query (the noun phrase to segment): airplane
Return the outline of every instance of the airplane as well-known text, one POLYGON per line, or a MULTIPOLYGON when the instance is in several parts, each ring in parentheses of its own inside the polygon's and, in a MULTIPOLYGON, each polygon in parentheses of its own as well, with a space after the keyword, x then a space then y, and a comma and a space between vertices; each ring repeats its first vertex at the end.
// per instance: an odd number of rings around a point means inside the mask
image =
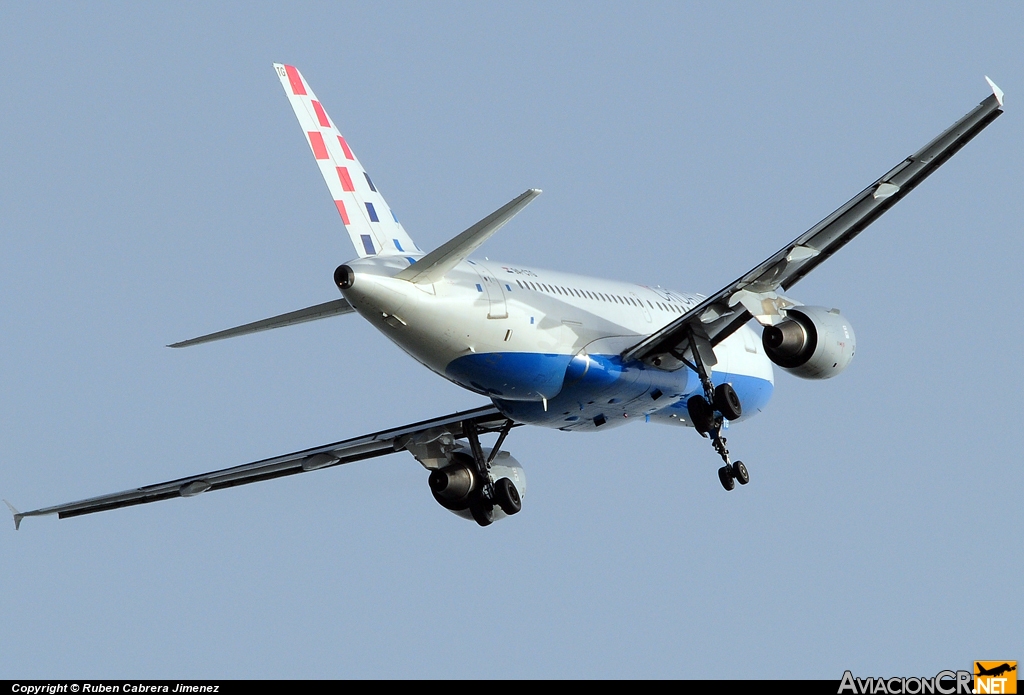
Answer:
POLYGON ((979 676, 990 676, 997 677, 1009 672, 1016 670, 1016 665, 1011 666, 1010 664, 1005 662, 998 666, 988 669, 985 668, 976 663, 977 673, 974 675, 979 676))
POLYGON ((472 258, 471 254, 542 192, 531 188, 427 254, 409 236, 302 75, 293 65, 273 64, 357 256, 336 268, 333 279, 342 297, 321 304, 169 345, 179 348, 356 312, 413 358, 446 379, 489 400, 487 405, 247 464, 22 513, 9 504, 17 530, 24 517, 56 514, 63 518, 201 493, 407 451, 428 471, 428 487, 439 505, 482 526, 520 512, 527 489, 524 468, 503 446, 512 429, 528 424, 577 434, 643 421, 693 428, 710 443, 724 464, 717 471, 724 490, 750 482, 744 462, 732 461, 723 430, 764 410, 774 390, 773 366, 805 379, 828 379, 844 371, 855 355, 855 334, 848 320, 836 309, 803 304, 787 294, 793 286, 899 201, 1002 113, 1004 93, 986 76, 992 93, 961 119, 800 236, 717 292, 704 295, 472 258), (481 435, 498 435, 491 446, 481 444, 481 435))

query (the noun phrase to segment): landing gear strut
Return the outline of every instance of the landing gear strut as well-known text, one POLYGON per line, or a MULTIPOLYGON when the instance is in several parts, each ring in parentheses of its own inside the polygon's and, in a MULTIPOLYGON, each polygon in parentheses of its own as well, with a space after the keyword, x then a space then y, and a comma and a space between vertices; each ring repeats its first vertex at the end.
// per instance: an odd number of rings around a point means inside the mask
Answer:
MULTIPOLYGON (((727 383, 714 387, 698 348, 698 338, 692 329, 687 333, 693 362, 688 361, 681 351, 674 351, 673 355, 696 373, 700 379, 705 394, 692 396, 686 404, 691 423, 702 436, 709 436, 713 447, 725 464, 718 472, 720 481, 727 491, 733 490, 737 481, 742 485, 749 483, 749 474, 745 465, 740 461, 732 465, 725 438, 721 436, 724 420, 733 420, 739 418, 742 412, 742 407, 738 397, 731 385, 727 383)), ((710 346, 705 335, 704 340, 710 346)))
POLYGON ((521 499, 514 485, 506 477, 492 483, 490 473, 491 463, 498 454, 503 443, 514 423, 510 418, 502 428, 498 438, 488 457, 484 456, 480 441, 476 422, 469 420, 462 423, 465 436, 469 443, 476 471, 483 483, 475 499, 470 505, 469 509, 475 521, 481 526, 489 526, 493 521, 493 508, 497 505, 509 516, 521 510, 521 499))

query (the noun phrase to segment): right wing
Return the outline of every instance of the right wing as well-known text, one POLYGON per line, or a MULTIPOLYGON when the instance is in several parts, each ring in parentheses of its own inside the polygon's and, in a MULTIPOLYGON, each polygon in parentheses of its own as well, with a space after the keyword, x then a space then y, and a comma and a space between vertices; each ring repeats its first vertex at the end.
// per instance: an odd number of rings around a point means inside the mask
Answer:
POLYGON ((16 530, 24 517, 57 514, 61 519, 102 511, 180 497, 190 497, 206 492, 344 464, 394 453, 421 439, 448 434, 457 439, 465 438, 464 423, 474 423, 478 433, 497 431, 509 422, 493 405, 489 405, 371 434, 264 460, 124 491, 21 513, 7 502, 13 514, 16 530))
POLYGON ((623 361, 637 359, 662 363, 662 355, 680 356, 692 339, 702 359, 711 366, 716 362, 712 348, 754 317, 763 323, 771 323, 780 317, 780 311, 795 304, 778 293, 788 289, 851 240, 937 169, 1002 113, 1003 92, 986 77, 993 93, 966 115, 916 153, 907 158, 826 218, 740 278, 702 301, 687 313, 622 353, 623 361))

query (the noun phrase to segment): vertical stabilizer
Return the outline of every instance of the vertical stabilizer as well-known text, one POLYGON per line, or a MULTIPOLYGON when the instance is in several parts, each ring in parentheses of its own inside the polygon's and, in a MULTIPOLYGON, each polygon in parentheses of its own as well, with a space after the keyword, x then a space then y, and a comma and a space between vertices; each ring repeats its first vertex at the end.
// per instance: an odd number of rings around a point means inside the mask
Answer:
POLYGON ((347 143, 305 80, 295 67, 281 64, 273 64, 334 201, 338 212, 355 249, 360 257, 382 254, 410 254, 418 250, 370 179, 347 143))

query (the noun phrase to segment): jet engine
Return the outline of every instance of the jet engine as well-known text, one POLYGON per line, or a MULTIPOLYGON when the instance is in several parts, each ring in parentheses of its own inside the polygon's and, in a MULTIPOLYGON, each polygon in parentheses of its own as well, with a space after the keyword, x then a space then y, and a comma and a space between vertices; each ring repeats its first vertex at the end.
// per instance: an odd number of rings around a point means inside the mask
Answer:
MULTIPOLYGON (((487 497, 484 490, 487 481, 479 474, 471 454, 466 451, 457 451, 451 454, 448 465, 430 472, 428 483, 435 500, 443 507, 464 518, 476 520, 482 527, 520 511, 526 488, 525 472, 519 462, 507 452, 501 450, 490 464, 491 498, 487 497)), ((482 451, 485 459, 490 457, 492 449, 484 447, 482 451)))
POLYGON ((855 352, 855 334, 847 319, 841 315, 837 309, 809 306, 799 306, 787 310, 787 319, 777 325, 765 327, 762 336, 762 342, 766 353, 773 363, 796 376, 809 379, 828 379, 838 374, 846 368, 852 360, 855 352))

